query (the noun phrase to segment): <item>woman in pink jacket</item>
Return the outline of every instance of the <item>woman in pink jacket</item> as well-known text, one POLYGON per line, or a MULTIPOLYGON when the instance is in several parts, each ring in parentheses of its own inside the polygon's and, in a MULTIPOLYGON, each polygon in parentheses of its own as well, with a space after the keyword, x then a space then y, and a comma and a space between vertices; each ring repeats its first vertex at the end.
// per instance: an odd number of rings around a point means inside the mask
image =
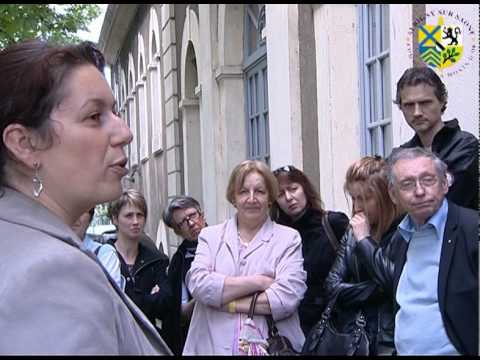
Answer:
POLYGON ((247 315, 252 296, 255 292, 260 292, 256 305, 254 321, 264 338, 268 338, 268 326, 264 315, 271 314, 280 333, 289 339, 296 350, 300 351, 304 341, 304 336, 300 326, 297 308, 306 290, 300 234, 295 230, 275 223, 269 218, 269 209, 278 195, 278 183, 268 167, 260 161, 247 160, 238 165, 232 172, 227 189, 227 199, 237 210, 236 214, 228 220, 221 224, 204 228, 199 235, 196 256, 186 277, 187 285, 196 301, 183 355, 241 355, 239 348, 239 336, 242 325, 247 315))

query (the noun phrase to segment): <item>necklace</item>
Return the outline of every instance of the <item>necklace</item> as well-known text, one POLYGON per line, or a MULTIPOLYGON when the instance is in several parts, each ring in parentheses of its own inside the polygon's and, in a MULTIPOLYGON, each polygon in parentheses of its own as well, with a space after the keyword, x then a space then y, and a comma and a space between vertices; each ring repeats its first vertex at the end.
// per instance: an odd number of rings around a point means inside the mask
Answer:
POLYGON ((249 243, 250 242, 245 242, 242 238, 240 234, 240 231, 237 231, 238 239, 241 244, 242 245, 246 247, 248 247, 249 243))

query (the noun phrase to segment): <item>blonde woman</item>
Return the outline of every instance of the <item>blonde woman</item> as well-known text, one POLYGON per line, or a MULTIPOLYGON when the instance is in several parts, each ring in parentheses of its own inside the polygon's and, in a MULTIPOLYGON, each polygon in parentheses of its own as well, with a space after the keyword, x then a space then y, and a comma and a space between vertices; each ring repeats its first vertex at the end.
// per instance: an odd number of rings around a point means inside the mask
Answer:
POLYGON ((377 247, 387 247, 401 219, 400 212, 388 195, 387 163, 379 157, 371 157, 367 156, 355 162, 348 168, 344 188, 352 202, 352 217, 350 221, 350 228, 341 240, 336 259, 325 282, 326 293, 328 297, 338 296, 336 308, 344 311, 362 309, 367 321, 366 329, 370 340, 370 355, 391 355, 394 349, 393 332, 394 328, 393 299, 390 292, 386 292, 374 281, 354 251, 358 240, 367 239, 377 247))

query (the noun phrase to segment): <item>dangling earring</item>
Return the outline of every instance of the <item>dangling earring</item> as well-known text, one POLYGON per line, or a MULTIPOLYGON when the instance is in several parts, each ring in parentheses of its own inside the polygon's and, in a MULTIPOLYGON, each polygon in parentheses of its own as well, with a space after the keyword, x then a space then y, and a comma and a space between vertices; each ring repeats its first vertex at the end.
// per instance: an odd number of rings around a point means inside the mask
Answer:
POLYGON ((39 196, 43 189, 43 183, 42 183, 40 178, 39 177, 39 170, 40 166, 36 161, 33 165, 35 169, 35 174, 33 178, 33 194, 37 199, 39 196))

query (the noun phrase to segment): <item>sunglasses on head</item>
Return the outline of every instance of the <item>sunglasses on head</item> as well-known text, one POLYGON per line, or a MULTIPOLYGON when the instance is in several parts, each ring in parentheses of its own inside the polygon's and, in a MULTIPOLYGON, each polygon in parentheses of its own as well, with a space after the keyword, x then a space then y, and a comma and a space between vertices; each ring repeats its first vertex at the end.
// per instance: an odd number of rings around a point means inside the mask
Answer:
POLYGON ((280 174, 282 172, 288 173, 297 169, 294 166, 290 165, 285 165, 287 166, 283 166, 273 171, 273 174, 276 175, 280 174))

